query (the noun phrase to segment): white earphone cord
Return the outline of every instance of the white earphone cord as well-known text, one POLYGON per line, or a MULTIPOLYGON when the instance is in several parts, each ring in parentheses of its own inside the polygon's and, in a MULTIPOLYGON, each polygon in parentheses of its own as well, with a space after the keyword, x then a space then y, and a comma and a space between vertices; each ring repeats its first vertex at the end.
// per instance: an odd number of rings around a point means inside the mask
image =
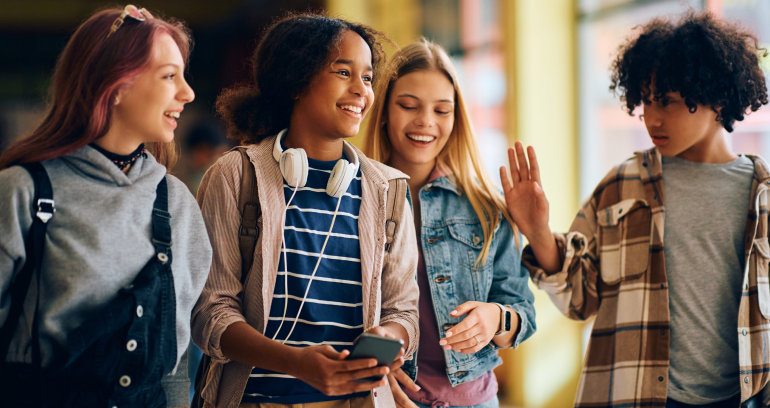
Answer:
POLYGON ((285 236, 285 220, 288 208, 296 193, 299 187, 299 183, 297 183, 290 198, 285 207, 282 217, 282 231, 281 229, 283 255, 285 274, 284 280, 285 294, 284 309, 282 318, 278 328, 272 338, 274 341, 281 328, 286 316, 288 300, 288 272, 287 268, 285 236))
MULTIPOLYGON (((342 198, 343 197, 339 197, 332 220, 330 228, 325 240, 318 258, 318 260, 312 273, 305 292, 296 317, 289 333, 282 343, 283 345, 289 339, 294 329, 299 318, 313 280, 321 261, 326 246, 331 235, 338 211, 342 198)), ((288 292, 286 292, 285 307, 288 300, 288 292)), ((285 317, 285 313, 281 323, 282 326, 285 317)), ((284 261, 284 262, 286 266, 286 261, 284 261)))

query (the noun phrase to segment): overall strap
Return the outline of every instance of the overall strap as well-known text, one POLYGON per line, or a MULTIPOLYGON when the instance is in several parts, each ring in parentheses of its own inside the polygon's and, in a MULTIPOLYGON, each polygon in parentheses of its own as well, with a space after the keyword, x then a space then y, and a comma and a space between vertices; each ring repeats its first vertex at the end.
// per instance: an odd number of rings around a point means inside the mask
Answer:
POLYGON ((406 180, 402 178, 392 179, 388 181, 389 185, 388 187, 386 207, 386 215, 388 218, 386 221, 386 237, 385 252, 389 253, 395 240, 396 233, 403 215, 404 208, 406 200, 407 186, 406 180))
POLYGON ((156 198, 153 205, 152 216, 152 242, 157 254, 170 255, 170 249, 172 245, 172 239, 170 222, 171 216, 168 210, 168 189, 166 176, 164 176, 156 188, 156 198))
POLYGON ((25 240, 26 262, 10 286, 11 306, 5 322, 0 330, 0 354, 3 364, 23 309, 23 305, 30 285, 33 272, 36 272, 37 280, 37 296, 32 329, 32 350, 33 364, 37 367, 41 367, 42 359, 38 331, 38 315, 40 292, 40 274, 47 224, 55 212, 52 185, 45 169, 39 162, 21 164, 32 176, 35 186, 33 205, 36 210, 30 230, 25 240))

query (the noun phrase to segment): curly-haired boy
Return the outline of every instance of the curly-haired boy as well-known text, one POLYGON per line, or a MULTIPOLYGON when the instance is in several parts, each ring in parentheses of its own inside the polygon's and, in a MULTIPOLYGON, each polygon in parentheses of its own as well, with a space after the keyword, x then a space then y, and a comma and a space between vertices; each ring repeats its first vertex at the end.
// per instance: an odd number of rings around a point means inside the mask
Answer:
POLYGON ((548 226, 548 203, 541 188, 535 151, 530 147, 526 155, 520 142, 509 153, 513 186, 508 181, 505 169, 501 169, 509 212, 530 243, 523 258, 533 280, 569 318, 583 320, 596 316, 575 407, 744 407, 767 406, 760 393, 770 380, 770 297, 767 194, 770 184, 770 168, 761 157, 733 153, 724 135, 747 113, 768 103, 766 85, 758 59, 766 54, 752 34, 711 14, 690 12, 677 21, 658 18, 640 27, 640 33, 622 45, 612 67, 612 90, 619 94, 630 115, 642 104, 644 122, 655 148, 639 153, 610 171, 580 210, 568 233, 552 234, 548 226))

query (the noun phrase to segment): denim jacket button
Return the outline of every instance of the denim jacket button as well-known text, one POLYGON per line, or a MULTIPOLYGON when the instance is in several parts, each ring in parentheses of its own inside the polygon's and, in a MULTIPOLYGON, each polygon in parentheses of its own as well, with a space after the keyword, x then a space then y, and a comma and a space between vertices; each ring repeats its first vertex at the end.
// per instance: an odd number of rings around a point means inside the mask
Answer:
POLYGON ((141 318, 143 315, 143 308, 140 304, 138 307, 137 305, 136 312, 137 316, 141 318))
POLYGON ((137 343, 136 340, 132 339, 130 340, 129 340, 126 346, 127 350, 130 352, 134 351, 137 347, 137 343))
POLYGON ((480 243, 481 239, 479 236, 475 236, 474 235, 473 240, 474 245, 478 245, 480 243))
POLYGON ((442 327, 442 328, 444 331, 448 331, 450 329, 455 325, 453 324, 444 324, 442 327))
POLYGON ((129 376, 125 375, 123 376, 121 376, 119 380, 119 384, 123 387, 127 387, 130 386, 131 382, 131 378, 129 376))

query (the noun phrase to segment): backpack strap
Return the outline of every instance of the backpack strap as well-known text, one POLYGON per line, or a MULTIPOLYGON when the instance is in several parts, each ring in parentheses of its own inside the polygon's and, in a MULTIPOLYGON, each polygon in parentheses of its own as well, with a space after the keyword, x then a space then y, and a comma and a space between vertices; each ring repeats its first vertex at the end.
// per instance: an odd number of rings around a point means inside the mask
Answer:
POLYGON ((10 286, 11 306, 5 322, 0 330, 0 363, 4 363, 12 339, 17 327, 19 319, 23 310, 23 306, 31 281, 33 273, 37 272, 38 291, 32 330, 32 351, 33 363, 36 367, 40 367, 42 362, 38 332, 38 321, 40 271, 41 267, 47 223, 55 213, 52 185, 46 171, 42 165, 37 163, 26 163, 21 165, 29 172, 33 179, 35 187, 33 205, 36 210, 30 230, 25 240, 26 262, 10 286))
POLYGON ((242 215, 241 224, 239 230, 239 247, 242 260, 241 279, 241 283, 244 284, 252 265, 256 243, 260 233, 258 225, 258 219, 262 216, 261 207, 259 201, 255 170, 246 152, 248 147, 244 146, 238 146, 230 151, 236 150, 241 154, 242 162, 242 173, 240 194, 238 207, 242 215))
POLYGON ((406 200, 407 186, 406 180, 402 178, 388 180, 388 187, 386 207, 386 215, 388 218, 386 221, 386 237, 385 252, 389 253, 392 246, 401 220, 403 215, 406 200))

